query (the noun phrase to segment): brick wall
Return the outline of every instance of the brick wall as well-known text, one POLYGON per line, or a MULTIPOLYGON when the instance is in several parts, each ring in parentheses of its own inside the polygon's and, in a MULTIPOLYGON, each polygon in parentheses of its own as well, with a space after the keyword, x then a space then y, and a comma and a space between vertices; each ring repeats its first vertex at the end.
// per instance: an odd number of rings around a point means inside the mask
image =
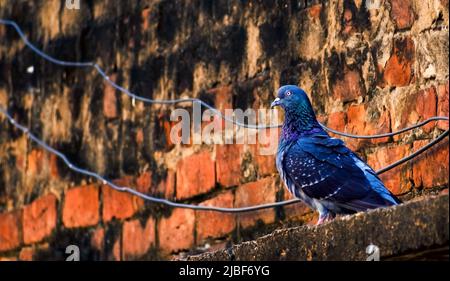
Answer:
MULTIPOLYGON (((435 115, 448 115, 448 2, 435 0, 421 1, 383 0, 380 9, 366 11, 363 1, 254 1, 126 1, 117 2, 101 1, 83 2, 80 10, 65 10, 63 1, 53 0, 40 4, 32 0, 0 5, 0 17, 16 20, 35 44, 57 58, 78 61, 94 60, 104 67, 112 80, 146 97, 156 98, 199 97, 219 108, 268 108, 277 88, 286 83, 298 84, 308 92, 321 121, 335 129, 357 134, 372 134, 395 131, 435 115)), ((260 144, 210 145, 175 144, 170 141, 170 131, 174 124, 169 118, 172 107, 140 104, 107 86, 92 69, 75 69, 56 66, 39 58, 26 48, 12 29, 0 25, 0 104, 7 107, 15 118, 54 147, 64 152, 73 162, 145 193, 180 202, 227 207, 238 207, 289 199, 276 173, 273 155, 259 155, 260 144), (34 73, 26 73, 28 66, 34 66, 34 73)), ((133 259, 167 259, 173 255, 219 248, 231 243, 255 238, 276 228, 315 221, 315 215, 302 204, 237 215, 170 208, 146 202, 134 196, 119 192, 69 170, 60 160, 44 151, 12 127, 0 115, 0 260, 65 259, 65 247, 71 244, 79 245, 82 259, 128 260, 133 259)), ((418 158, 382 175, 382 179, 393 192, 407 199, 431 192, 446 192, 448 188, 448 140, 418 158)), ((364 140, 345 139, 346 143, 377 169, 415 151, 449 126, 446 122, 433 122, 421 129, 388 139, 364 140)))

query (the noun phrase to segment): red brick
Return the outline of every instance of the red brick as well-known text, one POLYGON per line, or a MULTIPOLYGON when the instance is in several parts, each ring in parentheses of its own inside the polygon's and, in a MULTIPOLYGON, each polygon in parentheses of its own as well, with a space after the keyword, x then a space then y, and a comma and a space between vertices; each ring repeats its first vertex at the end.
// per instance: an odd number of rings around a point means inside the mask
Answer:
POLYGON ((86 185, 88 186, 83 186, 72 188, 67 191, 65 195, 64 208, 63 206, 62 218, 64 226, 69 228, 74 227, 85 227, 95 225, 99 222, 99 191, 97 187, 93 185, 86 185))
POLYGON ((197 153, 180 160, 177 165, 176 180, 176 198, 180 200, 188 198, 205 193, 213 189, 215 185, 215 166, 210 154, 207 150, 197 153))
POLYGON ((53 179, 57 179, 59 175, 58 164, 57 160, 57 156, 53 154, 49 154, 48 157, 48 162, 50 175, 53 179))
POLYGON ((391 16, 395 23, 397 28, 399 30, 411 27, 414 21, 414 14, 411 5, 411 1, 399 0, 391 0, 391 16))
POLYGON ((346 68, 344 70, 344 74, 342 79, 336 81, 332 88, 333 90, 333 97, 344 102, 349 102, 347 101, 355 100, 359 97, 365 95, 365 90, 362 84, 362 80, 360 75, 357 70, 350 70, 346 68))
POLYGON ((178 208, 173 210, 172 214, 166 218, 162 218, 157 227, 158 231, 159 246, 163 253, 167 253, 176 252, 187 249, 191 248, 194 244, 195 211, 188 209, 182 209, 178 208))
POLYGON ((175 173, 173 170, 167 169, 165 178, 159 180, 159 181, 153 188, 156 190, 152 190, 152 194, 154 194, 159 197, 163 197, 170 200, 174 200, 175 190, 175 180, 176 178, 175 173))
MULTIPOLYGON (((105 117, 110 118, 116 118, 118 115, 117 108, 117 104, 116 89, 109 84, 109 83, 105 82, 104 85, 103 110, 105 117)), ((110 81, 116 81, 116 76, 118 75, 114 74, 110 76, 110 81)))
POLYGON ((104 228, 100 227, 99 227, 93 231, 91 237, 91 244, 93 248, 101 252, 104 250, 104 241, 105 233, 104 228))
MULTIPOLYGON (((437 102, 436 91, 434 87, 432 87, 427 89, 419 91, 416 102, 416 111, 420 121, 425 120, 431 117, 436 116, 437 110, 436 106, 437 102)), ((432 122, 422 127, 422 128, 426 133, 430 132, 435 125, 435 122, 432 122)))
POLYGON ((35 252, 33 248, 31 247, 24 247, 26 248, 22 248, 19 254, 19 260, 24 261, 31 261, 33 260, 34 252, 35 252))
MULTIPOLYGON (((106 223, 114 218, 119 219, 124 219, 133 216, 143 205, 143 200, 129 193, 119 191, 114 189, 107 185, 103 185, 102 188, 103 208, 102 209, 103 215, 103 219, 106 223)), ((122 186, 131 186, 130 179, 126 178, 114 181, 117 185, 122 186)))
MULTIPOLYGON (((438 91, 437 89, 438 95, 438 102, 437 115, 440 116, 449 116, 449 83, 447 82, 446 84, 440 85, 438 87, 438 91)), ((437 124, 438 128, 443 130, 447 130, 449 127, 449 122, 447 121, 439 121, 437 124)))
MULTIPOLYGON (((449 152, 448 139, 422 154, 412 161, 413 169, 413 174, 414 186, 419 187, 430 188, 440 186, 448 185, 449 181, 449 152)), ((415 152, 430 141, 424 140, 420 140, 413 143, 413 148, 415 152)))
POLYGON ((164 196, 164 198, 172 200, 174 199, 175 189, 175 182, 176 176, 174 171, 169 169, 166 174, 166 178, 159 183, 157 187, 158 193, 164 196))
POLYGON ((412 81, 414 73, 413 71, 414 55, 414 43, 408 36, 407 38, 399 39, 394 42, 394 49, 393 53, 387 62, 384 72, 384 79, 386 83, 390 86, 406 86, 412 81))
POLYGON ((39 242, 47 237, 51 235, 56 226, 57 214, 57 197, 53 194, 47 194, 37 199, 30 204, 24 207, 23 214, 23 236, 25 244, 29 244, 39 242))
POLYGON ((243 150, 243 145, 235 144, 226 144, 224 145, 216 145, 216 168, 217 182, 223 186, 228 187, 238 185, 240 181, 241 167, 241 162, 243 150))
POLYGON ((145 171, 147 172, 143 172, 136 180, 136 189, 141 192, 144 193, 148 193, 151 191, 152 183, 152 172, 150 171, 145 171))
POLYGON ((364 104, 359 104, 361 105, 353 105, 348 108, 347 117, 348 115, 348 120, 347 129, 349 129, 352 133, 356 133, 360 134, 364 132, 365 128, 365 124, 366 110, 364 104))
MULTIPOLYGON (((382 134, 391 132, 391 120, 389 111, 385 110, 385 111, 381 112, 379 118, 377 119, 372 120, 366 124, 365 132, 365 135, 369 135, 382 134)), ((389 141, 389 137, 385 137, 383 138, 378 138, 370 140, 373 143, 377 144, 381 143, 385 143, 389 141)))
POLYGON ((335 113, 331 113, 328 117, 327 126, 332 129, 339 131, 344 131, 347 117, 345 112, 333 112, 335 113))
POLYGON ((48 252, 49 250, 49 244, 47 243, 40 243, 42 244, 34 245, 29 247, 25 247, 21 249, 19 253, 18 260, 23 261, 31 261, 35 260, 35 256, 41 252, 48 252))
POLYGON ((273 155, 261 155, 257 154, 254 160, 258 167, 258 174, 261 176, 266 176, 271 175, 275 173, 277 173, 275 161, 275 156, 273 155))
MULTIPOLYGON (((276 188, 273 179, 269 177, 253 182, 247 183, 238 187, 235 196, 235 207, 243 207, 257 205, 267 203, 272 203, 276 201, 276 188)), ((275 211, 271 208, 254 212, 239 214, 238 219, 239 224, 244 228, 250 227, 255 225, 257 221, 261 221, 265 224, 273 223, 275 219, 275 211)))
POLYGON ((6 213, 0 214, 0 251, 6 251, 14 249, 20 246, 22 240, 20 228, 21 226, 20 222, 21 212, 17 211, 14 211, 6 213))
MULTIPOLYGON (((233 214, 216 212, 210 211, 196 211, 196 217, 197 221, 196 223, 197 243, 200 243, 206 239, 211 237, 214 238, 224 237, 226 235, 232 232, 235 227, 236 223, 235 215, 233 214)), ((199 205, 206 206, 212 206, 229 208, 233 208, 234 195, 230 190, 211 199, 204 201, 199 205)))
MULTIPOLYGON (((434 87, 430 87, 413 93, 408 96, 403 102, 393 109, 392 115, 393 121, 393 130, 397 131, 402 128, 412 125, 436 115, 437 110, 436 107, 437 102, 436 91, 434 87)), ((430 132, 433 127, 435 126, 435 122, 431 122, 421 128, 426 133, 430 132)), ((399 140, 402 136, 395 136, 394 140, 399 140)))
MULTIPOLYGON (((329 114, 326 125, 328 128, 336 130, 341 132, 345 132, 345 127, 347 120, 347 116, 345 112, 335 112, 329 114)), ((341 138, 341 136, 330 133, 333 137, 341 138)))
POLYGON ((124 260, 135 259, 143 256, 149 251, 150 247, 154 245, 155 241, 155 221, 151 216, 146 222, 143 226, 139 219, 124 222, 123 227, 122 249, 123 255, 124 260))
MULTIPOLYGON (((348 108, 347 115, 347 125, 346 132, 354 134, 361 135, 365 133, 366 121, 365 122, 366 115, 366 111, 365 107, 362 103, 361 105, 353 105, 348 108)), ((364 140, 360 139, 350 138, 346 138, 345 141, 349 148, 353 150, 358 150, 364 141, 364 140)))
POLYGON ((256 163, 258 168, 258 175, 263 176, 270 175, 276 173, 275 156, 277 150, 280 132, 281 132, 281 128, 279 129, 263 130, 259 131, 257 135, 258 139, 256 146, 252 146, 254 149, 253 153, 252 151, 254 163, 256 163))
MULTIPOLYGON (((377 134, 386 133, 390 132, 390 119, 388 111, 383 111, 378 119, 371 120, 367 120, 369 114, 368 114, 364 104, 358 105, 353 105, 348 108, 347 115, 347 127, 345 131, 353 134, 360 135, 372 135, 377 134)), ((390 139, 386 138, 381 138, 369 140, 363 139, 346 138, 346 142, 349 147, 354 150, 359 150, 361 146, 369 142, 375 143, 379 143, 386 142, 390 139)))
MULTIPOLYGON (((380 175, 381 179, 387 188, 396 195, 403 194, 409 191, 412 187, 410 180, 411 176, 410 165, 408 164, 404 164, 395 168, 380 175)), ((378 148, 374 153, 368 154, 367 159, 368 164, 375 170, 381 169, 390 164, 411 153, 411 149, 409 145, 396 145, 398 146, 386 147, 382 147, 378 148)))

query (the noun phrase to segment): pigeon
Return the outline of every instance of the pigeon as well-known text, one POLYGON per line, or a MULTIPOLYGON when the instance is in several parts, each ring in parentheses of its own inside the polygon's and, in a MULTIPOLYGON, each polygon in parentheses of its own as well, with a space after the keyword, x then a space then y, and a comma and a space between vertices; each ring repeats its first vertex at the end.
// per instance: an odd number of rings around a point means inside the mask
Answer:
POLYGON ((285 113, 285 118, 282 129, 276 157, 276 167, 286 187, 293 196, 300 199, 319 214, 317 225, 330 221, 340 214, 351 214, 381 207, 386 207, 401 204, 400 200, 387 189, 374 170, 356 154, 346 147, 343 141, 329 136, 317 120, 310 101, 305 91, 294 85, 285 85, 278 90, 276 99, 272 102, 271 107, 281 106, 285 113))

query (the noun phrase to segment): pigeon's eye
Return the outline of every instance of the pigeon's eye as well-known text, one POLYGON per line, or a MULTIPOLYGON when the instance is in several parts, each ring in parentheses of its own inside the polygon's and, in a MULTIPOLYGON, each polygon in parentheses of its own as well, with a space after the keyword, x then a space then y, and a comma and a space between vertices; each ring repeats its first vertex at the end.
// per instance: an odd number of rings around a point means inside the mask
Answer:
POLYGON ((286 94, 286 96, 291 96, 292 93, 289 91, 287 91, 286 94))

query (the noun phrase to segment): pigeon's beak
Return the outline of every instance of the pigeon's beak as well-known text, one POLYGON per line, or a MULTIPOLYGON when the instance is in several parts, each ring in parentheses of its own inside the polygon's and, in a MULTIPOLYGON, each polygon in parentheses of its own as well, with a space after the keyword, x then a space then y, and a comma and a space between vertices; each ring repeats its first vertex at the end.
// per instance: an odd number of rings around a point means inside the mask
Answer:
POLYGON ((271 108, 273 108, 280 105, 281 103, 281 99, 277 97, 271 104, 271 108))

